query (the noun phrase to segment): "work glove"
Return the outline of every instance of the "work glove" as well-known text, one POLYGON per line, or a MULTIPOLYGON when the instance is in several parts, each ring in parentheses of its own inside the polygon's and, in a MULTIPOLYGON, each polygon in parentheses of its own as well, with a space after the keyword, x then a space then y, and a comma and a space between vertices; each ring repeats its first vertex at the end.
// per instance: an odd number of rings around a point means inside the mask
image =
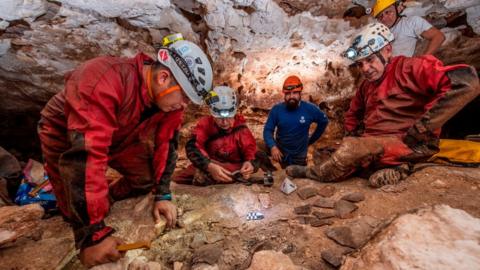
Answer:
POLYGON ((439 139, 431 132, 427 130, 424 132, 419 132, 416 126, 412 126, 407 132, 403 140, 404 143, 411 149, 412 149, 413 153, 409 155, 402 158, 402 160, 411 161, 423 161, 435 154, 439 152, 439 139))

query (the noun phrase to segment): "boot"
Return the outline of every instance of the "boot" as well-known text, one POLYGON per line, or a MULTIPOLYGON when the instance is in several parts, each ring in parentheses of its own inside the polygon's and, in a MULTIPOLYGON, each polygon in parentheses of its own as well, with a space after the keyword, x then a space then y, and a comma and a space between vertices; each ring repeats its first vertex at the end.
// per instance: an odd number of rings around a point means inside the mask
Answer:
POLYGON ((286 174, 291 177, 296 178, 307 178, 307 166, 293 165, 291 165, 286 168, 286 174))
POLYGON ((408 176, 409 169, 407 164, 403 164, 393 168, 387 168, 379 170, 372 174, 369 178, 369 185, 373 187, 378 188, 387 185, 393 185, 397 184, 408 176))

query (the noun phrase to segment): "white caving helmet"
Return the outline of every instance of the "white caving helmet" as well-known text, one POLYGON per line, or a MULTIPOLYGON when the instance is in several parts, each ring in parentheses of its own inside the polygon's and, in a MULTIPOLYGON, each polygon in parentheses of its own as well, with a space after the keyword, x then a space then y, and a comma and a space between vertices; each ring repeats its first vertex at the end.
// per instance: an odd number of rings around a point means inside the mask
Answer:
POLYGON ((344 52, 344 56, 354 62, 360 60, 380 51, 381 49, 394 40, 394 36, 391 32, 388 27, 381 23, 377 22, 366 25, 353 40, 352 45, 344 52))
POLYGON ((212 116, 218 118, 227 118, 234 117, 236 113, 238 105, 238 101, 235 92, 232 88, 225 86, 218 86, 214 88, 214 91, 218 97, 218 101, 210 104, 210 111, 212 116))
POLYGON ((175 78, 183 90, 192 102, 200 106, 204 100, 208 104, 215 101, 215 96, 212 96, 211 90, 213 77, 213 71, 209 59, 202 49, 195 44, 189 41, 183 40, 183 36, 179 33, 177 34, 169 35, 163 39, 163 47, 159 49, 157 56, 158 61, 165 66, 169 68, 175 78))

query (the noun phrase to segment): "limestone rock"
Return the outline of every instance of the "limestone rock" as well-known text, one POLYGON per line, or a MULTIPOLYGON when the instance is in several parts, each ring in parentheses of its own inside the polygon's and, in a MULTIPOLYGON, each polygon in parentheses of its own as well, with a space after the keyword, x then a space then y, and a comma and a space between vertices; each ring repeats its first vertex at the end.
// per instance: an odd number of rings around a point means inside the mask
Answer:
POLYGON ((24 238, 33 238, 38 240, 38 235, 41 235, 41 229, 39 226, 40 220, 44 213, 44 209, 38 204, 29 204, 31 205, 19 206, 9 206, 1 207, 0 216, 0 247, 8 246, 20 241, 24 238))
POLYGON ((346 254, 350 253, 354 250, 353 249, 346 247, 338 247, 329 249, 326 250, 321 252, 321 257, 330 264, 336 267, 339 267, 343 262, 343 256, 346 254))
POLYGON ((311 221, 310 224, 312 227, 319 227, 327 225, 332 225, 333 223, 334 222, 330 219, 318 219, 311 221))
POLYGON ((350 217, 350 214, 357 209, 358 209, 358 206, 348 201, 346 201, 342 199, 342 200, 337 201, 335 204, 335 210, 337 217, 339 217, 343 219, 346 218, 350 217))
POLYGON ((354 248, 358 248, 364 245, 371 237, 374 233, 379 224, 378 220, 371 217, 366 216, 355 220, 349 223, 345 226, 334 227, 326 230, 325 233, 328 237, 336 242, 341 245, 348 247, 354 248))
POLYGON ((206 242, 209 244, 212 244, 221 241, 225 238, 224 234, 220 232, 216 232, 206 231, 205 234, 206 238, 206 242))
POLYGON ((318 220, 318 218, 310 216, 297 216, 296 219, 300 224, 310 224, 310 222, 314 220, 318 220))
POLYGON ((446 182, 439 179, 436 180, 431 183, 432 187, 439 189, 447 188, 448 187, 447 183, 444 183, 446 182))
POLYGON ((294 213, 298 215, 306 215, 310 214, 311 210, 311 205, 308 204, 306 205, 299 206, 294 208, 294 213))
POLYGON ((196 264, 192 266, 192 270, 219 270, 219 269, 218 265, 212 265, 204 263, 199 263, 201 264, 196 264))
POLYGON ((318 190, 318 194, 323 197, 331 197, 335 194, 336 188, 334 186, 330 185, 326 185, 318 190))
POLYGON ((307 187, 299 189, 297 193, 298 193, 299 197, 303 200, 305 200, 314 196, 317 195, 317 189, 312 187, 307 187))
POLYGON ((263 270, 267 269, 286 270, 300 270, 301 268, 293 264, 292 260, 286 255, 280 252, 275 251, 271 250, 261 250, 263 251, 256 252, 253 257, 250 266, 247 270, 263 270))
POLYGON ((355 258, 348 258, 341 270, 366 269, 382 269, 386 270, 403 269, 480 269, 480 227, 480 219, 473 217, 464 211, 452 208, 446 205, 439 205, 420 210, 416 213, 406 214, 397 218, 372 241, 365 246, 355 258))
POLYGON ((335 201, 332 199, 321 197, 318 198, 318 199, 314 201, 312 205, 316 207, 327 208, 334 208, 335 201))
POLYGON ((194 249, 200 248, 199 247, 204 245, 207 241, 205 234, 202 232, 198 232, 200 233, 195 233, 195 234, 191 243, 190 242, 190 247, 194 249))
POLYGON ((182 270, 184 264, 181 262, 174 262, 173 269, 174 270, 182 270))
POLYGON ((127 270, 161 270, 162 268, 160 263, 156 262, 148 261, 147 258, 143 257, 136 257, 134 260, 129 263, 128 268, 127 270))
POLYGON ((327 212, 323 211, 322 212, 318 211, 314 211, 313 214, 315 216, 319 219, 324 219, 334 217, 336 214, 335 213, 330 211, 331 212, 327 212))
POLYGON ((345 200, 351 202, 359 202, 365 200, 365 195, 363 193, 359 192, 355 192, 347 194, 340 199, 345 200))
POLYGON ((212 265, 216 264, 223 252, 223 250, 221 246, 216 244, 207 244, 195 250, 192 261, 194 264, 205 263, 212 265))

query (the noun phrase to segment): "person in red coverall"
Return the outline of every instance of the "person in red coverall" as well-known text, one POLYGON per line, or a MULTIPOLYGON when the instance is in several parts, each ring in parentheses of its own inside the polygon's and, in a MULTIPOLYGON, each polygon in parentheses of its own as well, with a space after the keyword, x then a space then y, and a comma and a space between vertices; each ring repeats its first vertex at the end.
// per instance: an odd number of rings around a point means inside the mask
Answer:
POLYGON ((293 177, 305 177, 324 182, 341 181, 359 168, 367 168, 377 170, 369 178, 369 184, 374 187, 397 183, 408 175, 410 163, 426 160, 438 151, 439 136, 442 125, 479 94, 480 88, 476 72, 472 67, 465 65, 443 66, 442 62, 430 55, 412 58, 403 56, 393 57, 391 42, 395 39, 387 27, 379 23, 374 23, 366 26, 356 35, 350 48, 345 52, 345 56, 354 62, 366 79, 360 86, 350 104, 350 109, 344 114, 346 135, 340 146, 330 158, 314 167, 296 166, 287 167, 287 174, 293 177))
POLYGON ((191 138, 186 145, 186 150, 187 156, 192 164, 174 176, 173 181, 184 184, 207 185, 219 183, 232 183, 237 179, 232 173, 238 171, 244 180, 250 179, 252 173, 260 168, 265 171, 275 170, 269 159, 267 154, 263 152, 257 152, 256 142, 252 133, 247 126, 244 117, 237 113, 238 101, 235 92, 231 88, 224 86, 218 86, 213 90, 218 96, 219 102, 213 103, 210 106, 211 115, 201 118, 195 127, 191 138))
POLYGON ((172 198, 169 186, 176 162, 177 133, 181 125, 183 111, 189 99, 198 104, 207 101, 215 101, 209 96, 212 83, 212 68, 206 55, 198 46, 189 41, 179 40, 164 46, 158 52, 156 61, 141 52, 132 58, 108 57, 99 57, 88 61, 66 75, 65 88, 51 99, 42 111, 38 130, 47 171, 61 210, 65 218, 73 227, 76 247, 80 249, 79 259, 88 267, 117 260, 124 255, 115 249, 122 241, 111 234, 115 231, 103 221, 109 210, 110 198, 116 200, 153 191, 154 197, 153 215, 157 219, 163 214, 169 227, 175 226, 177 213, 175 205, 170 202, 172 198), (118 171, 125 177, 110 187, 105 175, 108 165, 118 171))

